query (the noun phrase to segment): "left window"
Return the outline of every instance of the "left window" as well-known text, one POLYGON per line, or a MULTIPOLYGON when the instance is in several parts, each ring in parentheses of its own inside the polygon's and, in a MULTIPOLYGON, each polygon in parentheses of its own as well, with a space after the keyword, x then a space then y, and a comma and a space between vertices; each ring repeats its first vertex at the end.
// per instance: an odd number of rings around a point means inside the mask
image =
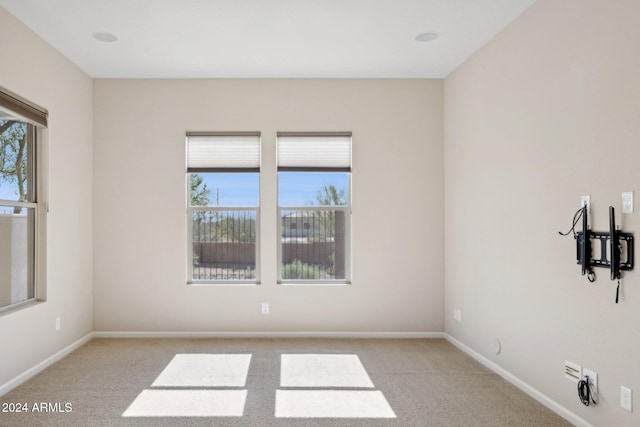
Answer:
POLYGON ((0 312, 9 310, 37 299, 45 299, 44 270, 44 206, 42 194, 44 190, 41 167, 41 154, 44 134, 47 124, 47 111, 0 87, 0 312))
POLYGON ((187 259, 189 284, 255 284, 259 282, 259 267, 258 246, 259 230, 260 132, 189 132, 186 138, 187 155, 188 233, 189 238, 187 259))

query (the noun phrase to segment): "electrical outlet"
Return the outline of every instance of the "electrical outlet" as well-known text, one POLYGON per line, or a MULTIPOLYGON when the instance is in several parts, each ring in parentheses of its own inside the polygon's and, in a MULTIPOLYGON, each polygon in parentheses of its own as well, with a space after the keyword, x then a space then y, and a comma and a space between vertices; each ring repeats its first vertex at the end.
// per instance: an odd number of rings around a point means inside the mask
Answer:
POLYGON ((581 196, 581 202, 580 206, 582 207, 586 205, 587 207, 587 213, 590 217, 590 195, 585 195, 581 196))
POLYGON ((461 322, 461 312, 459 309, 455 308, 453 310, 453 317, 455 321, 461 322))
POLYGON ((597 393, 598 385, 597 373, 594 372, 586 368, 582 368, 582 378, 585 382, 586 381, 588 376, 590 389, 595 393, 597 393))
POLYGON ((631 192, 623 192, 622 195, 622 213, 633 213, 633 191, 629 191, 631 192))
POLYGON ((262 314, 269 314, 269 303, 262 303, 262 305, 261 310, 262 314))
POLYGON ((55 321, 55 330, 58 331, 61 329, 61 318, 59 317, 57 317, 55 321))
POLYGON ((622 386, 621 385, 620 394, 620 406, 630 412, 632 412, 632 390, 626 387, 622 386))

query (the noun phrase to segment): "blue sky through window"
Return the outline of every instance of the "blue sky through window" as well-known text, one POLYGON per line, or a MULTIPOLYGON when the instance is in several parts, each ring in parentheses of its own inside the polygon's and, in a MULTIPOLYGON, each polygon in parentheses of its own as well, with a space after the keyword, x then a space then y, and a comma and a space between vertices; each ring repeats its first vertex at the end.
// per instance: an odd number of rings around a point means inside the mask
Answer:
MULTIPOLYGON (((280 172, 278 179, 279 206, 299 206, 318 205, 316 198, 318 191, 327 185, 332 185, 338 190, 344 189, 346 197, 348 197, 349 185, 349 174, 345 173, 325 172, 280 172)), ((200 175, 210 192, 209 199, 209 206, 259 206, 259 173, 201 173, 200 175)))
POLYGON ((7 183, 9 182, 0 181, 0 199, 13 201, 18 200, 18 193, 17 188, 15 184, 7 183))
POLYGON ((259 205, 259 173, 201 173, 199 174, 203 179, 203 184, 205 184, 210 192, 209 199, 209 206, 243 206, 250 207, 259 205))
MULTIPOLYGON (((26 167, 30 151, 29 144, 24 145, 20 148, 20 143, 26 141, 27 127, 27 123, 23 121, 15 119, 7 120, 10 116, 6 113, 0 110, 0 127, 3 131, 0 135, 0 200, 20 201, 19 182, 16 174, 14 170, 16 165, 17 159, 22 155, 22 166, 26 167)), ((22 187, 23 191, 28 192, 31 175, 27 172, 22 174, 22 187)), ((5 214, 12 213, 14 209, 12 207, 0 206, 0 214, 5 214)))
POLYGON ((338 191, 344 190, 345 195, 348 199, 349 183, 349 177, 348 173, 340 172, 280 172, 278 180, 279 206, 298 206, 319 205, 317 198, 318 193, 324 186, 333 185, 338 191))

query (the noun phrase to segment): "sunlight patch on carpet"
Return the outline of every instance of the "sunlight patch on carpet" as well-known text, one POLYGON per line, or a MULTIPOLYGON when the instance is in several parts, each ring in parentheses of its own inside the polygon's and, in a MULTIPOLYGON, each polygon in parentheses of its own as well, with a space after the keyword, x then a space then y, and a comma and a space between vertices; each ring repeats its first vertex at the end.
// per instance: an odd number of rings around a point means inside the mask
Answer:
POLYGON ((397 417, 381 391, 355 390, 276 390, 276 401, 275 416, 279 418, 394 418, 397 417))
POLYGON ((176 354, 172 360, 155 380, 151 387, 245 387, 251 358, 251 354, 176 354))
POLYGON ((129 407, 121 416, 126 417, 243 417, 244 409, 248 390, 143 390, 129 407))
POLYGON ((281 354, 281 370, 280 387, 352 387, 373 388, 374 386, 365 369, 357 355, 327 354, 281 354))

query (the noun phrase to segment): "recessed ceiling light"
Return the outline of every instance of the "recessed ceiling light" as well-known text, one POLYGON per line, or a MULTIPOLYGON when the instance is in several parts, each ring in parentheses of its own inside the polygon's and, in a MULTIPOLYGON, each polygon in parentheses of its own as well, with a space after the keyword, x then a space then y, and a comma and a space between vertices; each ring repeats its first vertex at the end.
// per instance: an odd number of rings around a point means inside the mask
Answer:
POLYGON ((439 37, 439 33, 435 32, 427 32, 419 34, 415 38, 415 40, 419 42, 427 42, 432 41, 438 38, 439 37))
POLYGON ((118 37, 113 34, 105 32, 97 32, 93 34, 93 37, 97 40, 102 42, 106 42, 110 43, 118 41, 118 37))

